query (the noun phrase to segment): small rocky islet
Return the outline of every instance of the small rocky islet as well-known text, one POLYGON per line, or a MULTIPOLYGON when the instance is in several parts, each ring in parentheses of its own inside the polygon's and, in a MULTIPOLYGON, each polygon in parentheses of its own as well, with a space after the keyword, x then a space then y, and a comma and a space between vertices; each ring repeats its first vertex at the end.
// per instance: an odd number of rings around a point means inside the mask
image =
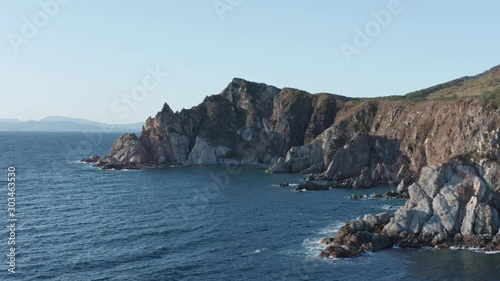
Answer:
MULTIPOLYGON (((315 173, 296 187, 296 191, 341 188, 357 190, 383 185, 397 186, 396 191, 385 194, 372 194, 372 198, 407 198, 406 204, 393 214, 386 213, 369 215, 351 220, 343 226, 335 237, 325 238, 326 249, 319 255, 325 257, 348 258, 366 251, 377 251, 395 246, 413 248, 428 246, 443 248, 478 248, 488 251, 500 251, 500 65, 474 77, 465 77, 403 96, 367 99, 355 99, 326 93, 314 94, 291 88, 280 88, 236 78, 218 95, 208 96, 197 106, 174 113, 166 103, 156 116, 147 119, 140 135, 126 134, 117 139, 108 155, 91 157, 82 161, 107 169, 138 169, 168 165, 231 165, 266 164, 270 173, 315 173)), ((365 194, 353 194, 350 199, 362 198, 365 194)), ((280 183, 283 188, 291 183, 280 183)))

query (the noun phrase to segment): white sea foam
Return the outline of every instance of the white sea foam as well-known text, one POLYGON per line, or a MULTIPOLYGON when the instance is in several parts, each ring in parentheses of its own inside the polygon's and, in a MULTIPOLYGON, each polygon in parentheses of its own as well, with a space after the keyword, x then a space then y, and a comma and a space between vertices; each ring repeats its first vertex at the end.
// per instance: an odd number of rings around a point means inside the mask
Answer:
POLYGON ((320 243, 322 239, 322 238, 317 237, 313 237, 311 238, 306 238, 302 243, 306 256, 310 258, 316 258, 318 257, 320 252, 324 250, 326 247, 326 245, 320 243))
POLYGON ((319 257, 319 253, 325 249, 326 245, 321 243, 321 240, 326 237, 332 237, 336 235, 339 230, 345 223, 340 221, 338 221, 330 225, 319 230, 317 234, 312 237, 306 239, 302 242, 302 246, 307 257, 310 258, 314 258, 314 259, 319 257))
POLYGON ((335 236, 340 229, 341 227, 345 225, 345 222, 338 221, 326 227, 321 229, 318 234, 324 236, 335 236))
POLYGON ((262 252, 267 250, 267 248, 260 248, 262 249, 258 249, 253 252, 253 254, 258 254, 262 252))
POLYGON ((435 250, 440 249, 436 246, 423 246, 419 249, 422 250, 435 250))
MULTIPOLYGON (((286 187, 294 187, 299 185, 296 183, 288 183, 288 186, 283 186, 286 187)), ((275 183, 277 184, 273 184, 270 186, 281 187, 280 184, 281 183, 275 183)))
POLYGON ((140 170, 134 169, 122 169, 117 171, 130 172, 140 172, 140 170))
POLYGON ((486 251, 484 252, 481 253, 488 254, 500 254, 500 251, 486 251))
POLYGON ((478 253, 491 255, 494 254, 500 254, 500 251, 486 251, 482 248, 472 247, 460 247, 453 246, 449 248, 451 249, 449 250, 465 250, 472 251, 478 253))

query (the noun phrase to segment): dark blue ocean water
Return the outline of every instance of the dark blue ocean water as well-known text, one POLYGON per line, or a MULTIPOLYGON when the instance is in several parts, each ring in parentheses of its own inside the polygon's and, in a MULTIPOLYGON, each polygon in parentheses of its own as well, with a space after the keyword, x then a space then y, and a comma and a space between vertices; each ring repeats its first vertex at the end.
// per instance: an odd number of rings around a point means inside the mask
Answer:
MULTIPOLYGON (((297 182, 302 175, 284 174, 266 174, 263 167, 247 167, 240 169, 221 167, 177 168, 150 169, 139 171, 104 171, 76 161, 92 154, 106 154, 118 134, 88 135, 80 133, 2 133, 0 135, 0 176, 2 200, 1 220, 5 225, 0 232, 0 257, 0 280, 391 280, 500 280, 500 254, 485 254, 462 250, 411 250, 393 249, 364 255, 348 260, 321 259, 317 256, 324 246, 318 243, 323 237, 333 235, 342 223, 357 216, 394 210, 403 201, 379 199, 351 201, 348 197, 353 191, 335 190, 324 192, 294 192, 293 187, 283 188, 272 185, 281 182, 297 182), (7 166, 16 167, 17 188, 16 275, 8 273, 7 256, 9 252, 7 222, 7 166)), ((385 192, 390 187, 381 187, 374 191, 385 192)))

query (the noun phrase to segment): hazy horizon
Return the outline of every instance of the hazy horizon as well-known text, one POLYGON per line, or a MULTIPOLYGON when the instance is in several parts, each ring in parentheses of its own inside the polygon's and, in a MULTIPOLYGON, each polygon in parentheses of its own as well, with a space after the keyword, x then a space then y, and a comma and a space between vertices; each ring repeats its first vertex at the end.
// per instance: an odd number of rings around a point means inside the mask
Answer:
MULTIPOLYGON (((101 122, 99 120, 95 120, 77 117, 60 116, 52 115, 50 116, 46 116, 41 118, 35 119, 30 119, 10 118, 0 118, 0 121, 11 121, 16 122, 14 121, 27 122, 31 121, 38 122, 44 121, 51 122, 55 122, 52 120, 48 121, 44 119, 51 118, 60 118, 69 119, 67 120, 62 120, 65 121, 74 121, 79 119, 82 121, 89 121, 99 123, 101 122)), ((144 123, 145 121, 144 119, 143 121, 122 123, 107 123, 105 124, 116 125, 122 125, 120 124, 127 125, 131 124, 144 123)))
POLYGON ((281 87, 293 87, 313 93, 326 92, 351 97, 373 97, 404 94, 461 77, 479 74, 500 63, 500 55, 497 51, 500 41, 494 34, 500 21, 496 14, 499 2, 468 3, 395 0, 364 2, 317 1, 313 3, 301 1, 230 1, 226 0, 204 1, 111 1, 43 0, 39 2, 6 2, 0 14, 2 40, 0 44, 0 75, 5 78, 0 85, 3 107, 0 119, 38 120, 50 116, 62 116, 116 124, 143 122, 149 116, 154 116, 166 101, 174 111, 198 105, 206 95, 219 94, 234 77, 281 87), (131 93, 137 94, 131 101, 131 93))

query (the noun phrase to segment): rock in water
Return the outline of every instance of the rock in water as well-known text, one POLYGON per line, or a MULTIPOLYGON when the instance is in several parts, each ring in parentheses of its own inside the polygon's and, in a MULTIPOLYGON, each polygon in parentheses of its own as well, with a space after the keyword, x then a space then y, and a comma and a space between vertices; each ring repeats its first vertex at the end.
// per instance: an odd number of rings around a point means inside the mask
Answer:
POLYGON ((324 243, 332 244, 319 254, 323 257, 344 258, 348 258, 361 253, 364 251, 376 251, 392 247, 393 244, 387 236, 379 234, 383 226, 388 223, 391 217, 390 213, 383 213, 376 215, 366 215, 365 217, 352 220, 340 229, 337 235, 334 239, 323 239, 324 243))
POLYGON ((322 184, 316 183, 312 181, 306 181, 301 183, 296 187, 295 191, 312 191, 325 190, 329 190, 331 187, 331 185, 326 184, 322 184))
POLYGON ((458 234, 464 237, 487 235, 496 236, 500 227, 500 220, 499 215, 500 205, 499 182, 496 176, 500 171, 500 163, 489 160, 484 160, 479 163, 469 163, 458 161, 449 162, 443 165, 423 168, 419 181, 409 187, 410 198, 403 207, 396 212, 394 219, 384 227, 383 233, 392 237, 398 237, 398 241, 405 242, 406 237, 401 233, 406 233, 417 236, 420 242, 438 245, 445 240, 452 239, 458 234), (441 235, 441 239, 434 238, 441 235))
POLYGON ((456 160, 440 165, 423 168, 420 179, 409 187, 409 200, 392 217, 388 214, 370 215, 352 220, 342 227, 336 237, 327 241, 333 241, 333 246, 326 249, 320 255, 334 257, 355 255, 367 250, 373 251, 386 248, 393 244, 397 244, 401 247, 416 247, 429 246, 448 247, 452 246, 461 247, 479 247, 489 251, 500 251, 500 162, 483 159, 476 162, 467 162, 456 160))
POLYGON ((143 156, 143 152, 140 143, 139 139, 136 135, 132 133, 133 134, 126 134, 117 139, 114 143, 110 155, 100 158, 98 162, 98 166, 100 166, 104 169, 139 169, 147 164, 143 156))
POLYGON ((101 157, 97 155, 92 155, 91 157, 87 158, 81 160, 81 162, 90 163, 98 163, 100 161, 101 157))

